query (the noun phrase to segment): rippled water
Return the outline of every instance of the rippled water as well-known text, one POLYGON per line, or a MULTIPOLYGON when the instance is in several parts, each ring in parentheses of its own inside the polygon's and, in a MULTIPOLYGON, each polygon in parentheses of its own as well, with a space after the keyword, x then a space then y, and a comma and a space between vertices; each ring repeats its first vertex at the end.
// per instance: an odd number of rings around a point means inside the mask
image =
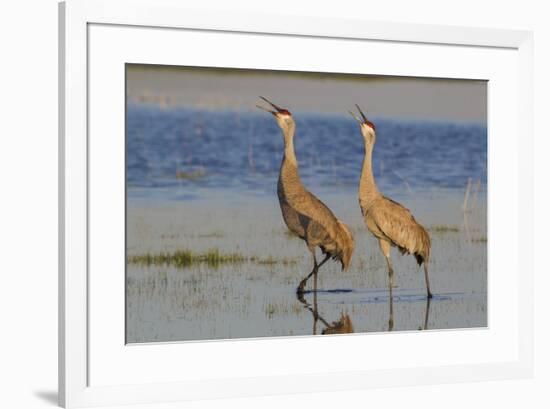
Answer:
MULTIPOLYGON (((129 105, 127 116, 127 184, 130 197, 143 197, 164 200, 181 200, 197 198, 204 189, 220 188, 245 191, 254 194, 272 194, 275 188, 282 154, 283 141, 279 129, 271 116, 262 112, 192 110, 179 108, 163 109, 153 106, 129 105)), ((480 179, 483 190, 486 185, 487 140, 485 126, 481 124, 434 122, 372 118, 377 127, 377 140, 374 156, 375 165, 374 170, 379 186, 383 186, 385 194, 400 193, 403 189, 421 191, 436 189, 464 189, 468 178, 480 179)), ((356 191, 364 149, 357 124, 350 116, 322 115, 307 113, 294 113, 297 126, 295 145, 303 183, 314 190, 356 191)))
POLYGON ((386 263, 375 240, 365 227, 357 201, 357 189, 364 149, 357 124, 350 116, 294 113, 297 124, 295 143, 303 183, 318 196, 352 229, 357 245, 349 271, 341 272, 338 263, 327 262, 320 271, 318 291, 313 291, 310 282, 303 300, 296 299, 295 287, 311 269, 311 257, 303 241, 287 235, 275 192, 284 143, 273 117, 262 112, 192 110, 180 108, 162 109, 152 105, 129 105, 127 113, 127 255, 132 256, 167 254, 182 250, 203 253, 213 249, 223 254, 239 253, 248 261, 220 264, 197 263, 178 267, 164 264, 127 264, 127 342, 177 341, 334 333, 483 327, 487 325, 487 273, 486 192, 487 132, 483 124, 434 122, 373 118, 377 128, 377 142, 374 154, 374 173, 381 191, 408 207, 429 232, 432 242, 430 277, 434 299, 427 304, 423 275, 412 256, 393 255, 397 289, 392 303, 388 297, 386 263), (475 209, 465 214, 461 209, 468 178, 480 181, 480 192, 475 194, 475 209))

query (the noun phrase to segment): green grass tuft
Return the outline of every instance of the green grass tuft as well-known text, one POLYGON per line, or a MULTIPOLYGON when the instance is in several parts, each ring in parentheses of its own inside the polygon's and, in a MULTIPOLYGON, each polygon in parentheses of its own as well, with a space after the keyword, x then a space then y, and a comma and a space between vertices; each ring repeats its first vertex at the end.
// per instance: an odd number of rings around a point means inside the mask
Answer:
POLYGON ((446 225, 433 225, 428 228, 429 233, 430 232, 437 233, 456 233, 460 232, 460 228, 456 226, 446 225))
POLYGON ((179 250, 173 253, 145 254, 132 256, 128 257, 128 263, 132 264, 149 265, 168 265, 180 268, 188 267, 195 264, 203 263, 213 267, 217 267, 221 264, 236 264, 246 261, 246 257, 239 253, 222 253, 217 249, 211 249, 201 253, 197 253, 190 250, 179 250))
POLYGON ((246 262, 252 262, 261 265, 273 265, 277 264, 290 265, 297 264, 296 260, 287 258, 279 259, 269 256, 264 258, 255 256, 249 257, 237 252, 227 253, 223 253, 218 249, 210 249, 201 253, 194 252, 186 249, 187 250, 179 250, 172 253, 145 254, 129 256, 127 260, 129 264, 146 265, 144 266, 157 265, 167 265, 179 268, 184 268, 199 264, 206 264, 210 267, 217 267, 223 264, 238 264, 246 262))
POLYGON ((266 315, 270 318, 277 312, 277 306, 271 303, 270 303, 265 306, 265 311, 266 315))

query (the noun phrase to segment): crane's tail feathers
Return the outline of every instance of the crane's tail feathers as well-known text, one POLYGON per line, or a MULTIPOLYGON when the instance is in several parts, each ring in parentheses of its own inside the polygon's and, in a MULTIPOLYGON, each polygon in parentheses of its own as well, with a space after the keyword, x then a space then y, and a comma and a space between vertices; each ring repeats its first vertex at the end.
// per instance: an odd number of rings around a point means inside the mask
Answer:
POLYGON ((416 259, 417 263, 419 267, 425 262, 423 255, 417 253, 413 255, 416 259))
POLYGON ((428 233, 421 225, 417 224, 415 229, 411 231, 411 234, 400 242, 404 245, 399 245, 394 242, 394 244, 402 255, 411 254, 414 256, 419 266, 420 266, 429 262, 431 245, 431 241, 428 233))
POLYGON ((332 234, 327 234, 325 238, 325 242, 319 246, 323 254, 330 256, 331 259, 335 261, 340 261, 342 270, 343 271, 347 270, 350 265, 355 246, 355 242, 352 233, 348 226, 338 220, 332 234))
POLYGON ((339 230, 337 234, 336 241, 338 252, 338 258, 341 263, 342 271, 348 270, 349 266, 350 266, 355 246, 355 241, 351 232, 350 228, 345 224, 340 221, 338 221, 339 230))
POLYGON ((414 255, 419 266, 424 263, 425 265, 429 262, 431 245, 431 241, 429 235, 425 229, 421 226, 419 226, 420 232, 420 242, 417 251, 414 252, 414 255))

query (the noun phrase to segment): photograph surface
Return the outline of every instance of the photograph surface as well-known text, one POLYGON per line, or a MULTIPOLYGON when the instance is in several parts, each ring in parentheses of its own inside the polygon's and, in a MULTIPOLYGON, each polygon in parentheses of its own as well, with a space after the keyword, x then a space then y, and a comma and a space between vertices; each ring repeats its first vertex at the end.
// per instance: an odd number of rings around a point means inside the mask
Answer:
POLYGON ((470 328, 487 327, 487 82, 473 80, 428 78, 126 64, 126 342, 137 343, 470 328))

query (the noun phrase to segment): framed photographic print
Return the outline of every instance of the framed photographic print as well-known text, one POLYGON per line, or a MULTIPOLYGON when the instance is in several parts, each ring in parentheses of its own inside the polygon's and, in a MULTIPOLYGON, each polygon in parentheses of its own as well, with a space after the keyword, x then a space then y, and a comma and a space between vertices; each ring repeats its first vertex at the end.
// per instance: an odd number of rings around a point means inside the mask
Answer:
POLYGON ((177 1, 100 1, 72 0, 60 5, 61 128, 60 135, 60 403, 67 407, 183 400, 509 378, 530 376, 532 366, 531 255, 532 226, 531 148, 532 40, 529 32, 357 21, 330 20, 190 11, 177 1))
POLYGON ((259 70, 126 64, 126 343, 137 343, 389 331, 487 327, 487 81, 259 70), (351 100, 374 106, 367 113, 351 104, 352 116, 344 108, 351 100), (255 94, 259 89, 277 101, 288 100, 285 108, 255 94), (391 259, 391 246, 412 257, 391 259), (393 269, 395 277, 393 286, 385 282, 393 269), (428 288, 430 264, 434 290, 428 288), (427 268, 418 275, 416 265, 427 268))

